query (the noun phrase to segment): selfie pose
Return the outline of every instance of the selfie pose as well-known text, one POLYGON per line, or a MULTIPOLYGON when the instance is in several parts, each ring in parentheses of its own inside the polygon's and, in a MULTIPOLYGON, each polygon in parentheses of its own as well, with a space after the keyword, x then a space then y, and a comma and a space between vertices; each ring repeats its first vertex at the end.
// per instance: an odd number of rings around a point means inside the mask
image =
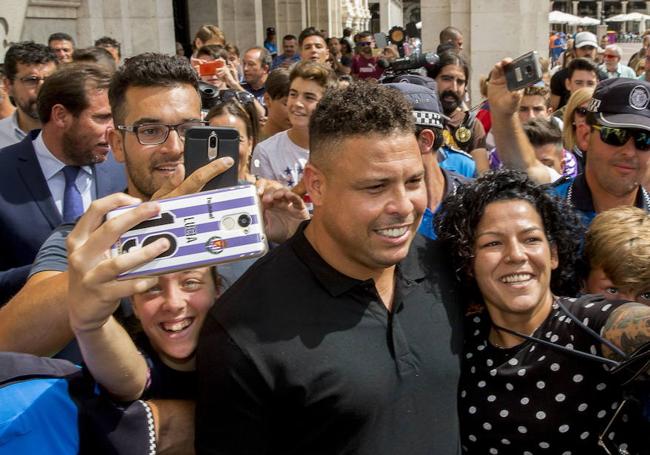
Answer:
POLYGON ((448 243, 458 280, 465 289, 468 312, 459 401, 463 453, 513 453, 530 452, 589 454, 600 453, 600 439, 615 454, 618 447, 634 453, 634 439, 641 436, 630 404, 623 399, 622 385, 631 373, 625 370, 621 376, 611 374, 617 364, 650 339, 650 307, 634 302, 608 301, 600 296, 587 295, 578 299, 563 297, 575 293, 578 283, 573 273, 578 251, 577 219, 566 206, 520 173, 506 170, 487 174, 473 183, 459 188, 456 194, 448 198, 436 218, 438 237, 448 243))

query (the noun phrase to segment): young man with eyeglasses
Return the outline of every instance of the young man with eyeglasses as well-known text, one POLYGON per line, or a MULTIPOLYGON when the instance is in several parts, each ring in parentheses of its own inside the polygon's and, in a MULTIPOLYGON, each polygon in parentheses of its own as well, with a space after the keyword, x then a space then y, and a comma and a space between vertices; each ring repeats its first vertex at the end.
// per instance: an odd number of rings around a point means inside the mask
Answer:
POLYGON ((46 46, 29 41, 13 44, 6 52, 4 67, 5 72, 4 85, 16 108, 13 115, 0 120, 0 149, 21 141, 30 130, 41 128, 36 105, 37 96, 43 81, 57 69, 58 60, 55 54, 46 46))
MULTIPOLYGON (((600 82, 588 107, 587 122, 576 126, 576 144, 587 153, 584 172, 574 178, 566 177, 557 181, 549 190, 570 202, 587 228, 596 214, 617 206, 632 205, 650 211, 650 196, 643 186, 647 178, 650 153, 650 83, 626 78, 616 78, 600 82)), ((517 114, 521 93, 507 91, 503 67, 511 61, 507 59, 494 66, 487 92, 493 119, 492 130, 504 164, 508 167, 526 171, 531 178, 540 183, 549 183, 549 175, 544 164, 537 159, 530 143, 525 136, 517 114)))

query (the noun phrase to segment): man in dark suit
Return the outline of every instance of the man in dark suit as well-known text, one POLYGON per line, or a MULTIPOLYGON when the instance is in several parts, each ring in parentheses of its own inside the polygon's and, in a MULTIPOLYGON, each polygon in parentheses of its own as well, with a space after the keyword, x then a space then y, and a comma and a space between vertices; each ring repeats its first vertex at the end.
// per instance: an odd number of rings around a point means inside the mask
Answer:
POLYGON ((111 156, 107 133, 113 124, 108 98, 109 73, 94 65, 70 65, 59 70, 45 81, 38 95, 38 114, 43 126, 42 130, 34 130, 18 143, 3 149, 0 155, 0 305, 6 303, 25 283, 32 262, 41 245, 53 230, 64 221, 70 221, 84 211, 94 199, 122 190, 126 187, 124 169, 111 156))

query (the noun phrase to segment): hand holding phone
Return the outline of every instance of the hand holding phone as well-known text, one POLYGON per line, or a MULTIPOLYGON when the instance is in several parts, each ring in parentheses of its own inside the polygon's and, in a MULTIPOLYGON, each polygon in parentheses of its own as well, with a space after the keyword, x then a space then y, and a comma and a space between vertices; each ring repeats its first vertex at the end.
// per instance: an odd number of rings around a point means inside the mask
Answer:
MULTIPOLYGON (((257 190, 252 184, 232 187, 157 201, 161 210, 158 215, 141 222, 122 234, 110 250, 112 257, 138 252, 165 238, 168 247, 149 262, 119 274, 118 279, 152 276, 243 259, 262 256, 267 250, 267 244, 257 190)), ((134 210, 137 206, 117 208, 107 214, 108 221, 134 210)))

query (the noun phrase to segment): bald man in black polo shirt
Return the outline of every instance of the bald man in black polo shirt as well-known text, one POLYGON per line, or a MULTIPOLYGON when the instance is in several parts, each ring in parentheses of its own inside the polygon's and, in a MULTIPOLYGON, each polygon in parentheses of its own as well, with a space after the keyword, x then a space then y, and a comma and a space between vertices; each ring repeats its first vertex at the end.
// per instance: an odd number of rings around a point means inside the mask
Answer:
POLYGON ((459 450, 456 399, 461 347, 460 305, 451 289, 451 278, 442 264, 437 245, 416 234, 427 200, 423 178, 424 172, 409 106, 401 94, 381 86, 361 82, 322 98, 310 124, 310 158, 303 177, 314 206, 313 220, 302 225, 295 236, 255 264, 214 306, 204 325, 197 353, 199 392, 197 407, 196 449, 198 454, 336 454, 458 454, 459 450))

